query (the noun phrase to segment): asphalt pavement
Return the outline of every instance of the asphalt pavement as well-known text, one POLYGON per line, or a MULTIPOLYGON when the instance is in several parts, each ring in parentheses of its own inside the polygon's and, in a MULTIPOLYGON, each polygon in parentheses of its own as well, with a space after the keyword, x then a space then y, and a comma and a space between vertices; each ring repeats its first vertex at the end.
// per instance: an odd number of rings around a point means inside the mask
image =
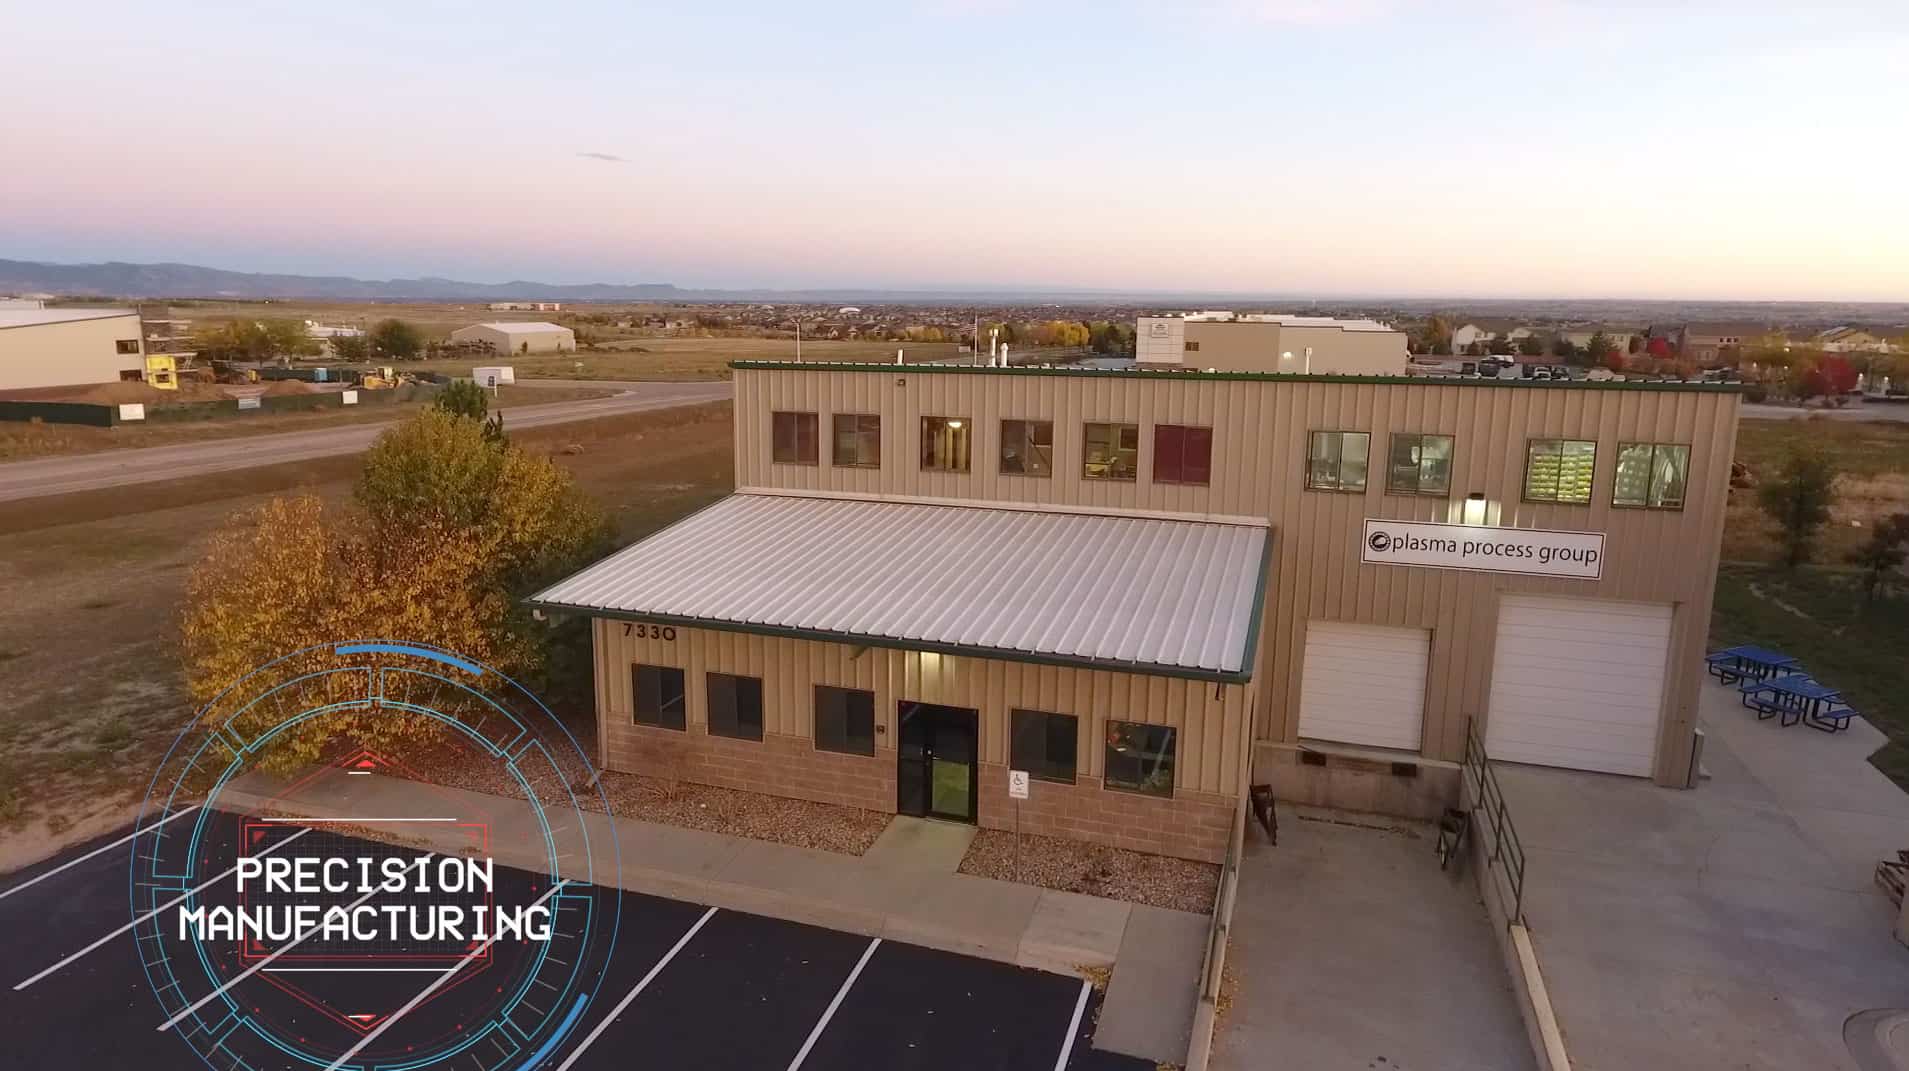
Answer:
MULTIPOLYGON (((0 463, 0 502, 198 476, 361 452, 394 420, 283 433, 0 463)), ((729 382, 631 383, 553 381, 552 386, 593 386, 623 389, 608 397, 502 408, 507 428, 519 429, 719 401, 732 397, 729 382)))
MULTIPOLYGON (((613 1071, 634 1066, 791 1071, 1027 1069, 1031 1071, 1144 1071, 1154 1064, 1092 1048, 1100 996, 1076 978, 675 900, 623 891, 614 950, 588 982, 592 995, 561 1044, 527 1057, 488 1040, 427 1066, 492 1071, 613 1071)), ((62 1067, 170 1071, 205 1067, 192 1042, 211 1040, 219 1069, 317 1069, 270 1045, 251 1020, 296 1026, 299 1041, 315 1051, 337 1052, 359 1034, 319 1013, 324 1004, 292 1001, 290 978, 240 972, 238 963, 185 961, 167 984, 204 1007, 162 1031, 170 1002, 155 999, 129 919, 127 828, 0 879, 0 934, 11 976, 0 980, 0 1017, 10 1024, 0 1069, 62 1067)), ((400 1005, 386 1032, 349 1067, 403 1067, 409 1046, 462 1029, 491 1002, 486 988, 509 964, 452 967, 452 983, 431 1000, 400 1005)), ((358 986, 425 987, 435 974, 367 974, 358 986)), ((499 867, 499 890, 537 878, 499 867)))

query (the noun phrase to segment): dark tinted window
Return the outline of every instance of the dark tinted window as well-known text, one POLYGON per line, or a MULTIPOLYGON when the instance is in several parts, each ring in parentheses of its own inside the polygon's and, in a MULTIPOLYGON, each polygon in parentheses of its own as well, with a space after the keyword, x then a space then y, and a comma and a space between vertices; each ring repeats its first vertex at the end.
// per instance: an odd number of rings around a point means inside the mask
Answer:
POLYGON ((1107 787, 1163 796, 1171 796, 1174 782, 1176 731, 1172 727, 1113 721, 1108 721, 1106 731, 1106 747, 1104 767, 1104 781, 1107 787))
POLYGON ((833 419, 833 440, 832 461, 834 465, 845 467, 879 467, 881 463, 881 419, 879 415, 867 414, 834 414, 833 419))
POLYGON ((814 730, 815 744, 818 749, 864 755, 874 755, 874 694, 868 691, 817 685, 815 692, 814 730))
POLYGON ((1000 471, 1006 474, 1046 477, 1051 476, 1053 449, 1053 424, 1048 421, 1016 420, 1003 420, 1001 424, 1000 471))
POLYGON ((680 730, 685 729, 685 672, 679 668, 637 664, 632 667, 632 678, 634 719, 637 724, 680 730))
POLYGON ((1358 432, 1314 431, 1309 436, 1307 475, 1307 489, 1360 492, 1366 489, 1370 442, 1370 433, 1358 432))
POLYGON ((814 465, 818 463, 818 415, 810 412, 772 412, 772 460, 777 463, 814 465))
POLYGON ((1211 481, 1212 428, 1175 425, 1157 425, 1155 429, 1154 460, 1154 481, 1159 482, 1206 485, 1211 481))
POLYGON ((1073 784, 1076 776, 1078 719, 1072 715, 1016 709, 1011 711, 1011 768, 1028 771, 1032 777, 1073 784))
POLYGON ((1387 483, 1387 493, 1403 494, 1445 495, 1449 493, 1454 440, 1451 436, 1416 434, 1394 434, 1391 438, 1387 483))
POLYGON ((762 682, 759 678, 713 673, 705 674, 708 704, 708 730, 711 734, 760 741, 763 737, 762 682))
POLYGON ((1686 445, 1637 443, 1621 443, 1618 447, 1612 504, 1623 507, 1675 510, 1683 509, 1690 459, 1690 447, 1686 445))

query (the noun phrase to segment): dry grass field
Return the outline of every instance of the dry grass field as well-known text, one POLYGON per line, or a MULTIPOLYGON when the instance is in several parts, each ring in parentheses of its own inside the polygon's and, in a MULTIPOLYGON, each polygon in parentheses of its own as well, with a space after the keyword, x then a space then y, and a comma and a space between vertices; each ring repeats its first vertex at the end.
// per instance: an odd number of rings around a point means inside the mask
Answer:
MULTIPOLYGON (((795 360, 796 352, 793 340, 757 338, 693 338, 659 337, 634 339, 572 354, 496 358, 494 363, 509 363, 518 377, 595 380, 654 381, 709 380, 730 378, 730 360, 795 360)), ((804 361, 892 361, 898 348, 910 363, 955 356, 961 347, 953 343, 922 343, 906 344, 854 341, 803 341, 801 354, 804 361)), ((456 375, 468 375, 477 362, 466 359, 421 361, 414 367, 456 375)))
MULTIPOLYGON (((236 472, 210 478, 0 504, 0 613, 0 871, 34 853, 32 845, 78 838, 124 821, 171 737, 191 714, 178 666, 176 639, 186 574, 202 554, 208 534, 232 513, 285 490, 310 490, 334 501, 345 499, 359 459, 342 457, 236 472)), ((556 456, 609 511, 624 542, 642 536, 714 500, 731 488, 731 421, 727 402, 708 406, 620 416, 516 432, 516 441, 556 456)))
MULTIPOLYGON (((46 456, 91 453, 106 450, 168 445, 177 443, 246 438, 251 436, 381 421, 402 418, 428 402, 421 401, 354 408, 331 408, 307 412, 260 412, 236 414, 226 419, 174 423, 126 424, 111 428, 22 422, 0 422, 0 462, 46 456)), ((499 388, 494 405, 501 407, 553 403, 608 396, 615 391, 597 387, 534 387, 510 386, 499 388)))

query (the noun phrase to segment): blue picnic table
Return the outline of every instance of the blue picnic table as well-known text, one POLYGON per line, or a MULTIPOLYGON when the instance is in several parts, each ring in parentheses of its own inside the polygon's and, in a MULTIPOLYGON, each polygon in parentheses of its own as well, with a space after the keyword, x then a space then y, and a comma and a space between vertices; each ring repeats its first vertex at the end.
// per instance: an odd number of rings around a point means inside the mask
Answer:
POLYGON ((1794 671, 1799 664, 1799 659, 1773 650, 1754 645, 1740 645, 1715 652, 1705 657, 1708 672, 1726 684, 1744 680, 1764 680, 1794 671))
POLYGON ((1805 674, 1791 674, 1765 679, 1744 679, 1738 687, 1743 705, 1757 712, 1759 720, 1778 716, 1780 725, 1787 727, 1800 721, 1819 730, 1832 733, 1846 728, 1856 712, 1845 703, 1839 690, 1824 685, 1805 674))

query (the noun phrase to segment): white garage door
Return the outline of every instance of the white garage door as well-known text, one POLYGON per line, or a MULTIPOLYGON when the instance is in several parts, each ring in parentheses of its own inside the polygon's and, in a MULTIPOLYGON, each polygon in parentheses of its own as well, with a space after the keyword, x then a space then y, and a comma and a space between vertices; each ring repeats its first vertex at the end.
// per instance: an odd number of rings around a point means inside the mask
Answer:
POLYGON ((1500 605, 1485 747, 1493 759, 1638 776, 1650 776, 1657 742, 1672 618, 1671 606, 1564 597, 1506 595, 1500 605))
POLYGON ((1310 620, 1307 625, 1300 708, 1300 736, 1316 740, 1415 751, 1420 750, 1430 632, 1425 630, 1310 620))

